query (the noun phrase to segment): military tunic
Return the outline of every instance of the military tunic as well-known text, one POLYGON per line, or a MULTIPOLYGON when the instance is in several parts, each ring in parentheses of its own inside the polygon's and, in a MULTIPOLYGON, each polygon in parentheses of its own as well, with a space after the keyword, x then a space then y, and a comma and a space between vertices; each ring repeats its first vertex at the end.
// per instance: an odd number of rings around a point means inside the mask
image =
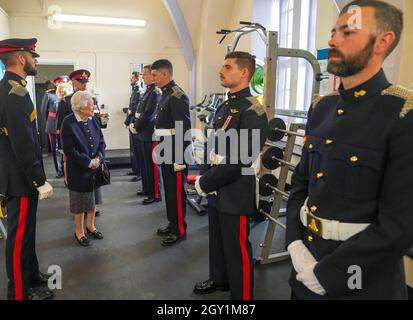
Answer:
MULTIPOLYGON (((187 196, 185 187, 188 169, 185 165, 184 156, 185 149, 190 143, 190 141, 184 141, 184 136, 175 136, 175 128, 178 127, 178 123, 182 125, 183 133, 187 132, 191 127, 189 108, 189 100, 187 96, 180 87, 179 88, 173 80, 169 84, 162 88, 162 96, 158 105, 154 121, 155 129, 155 134, 159 136, 160 140, 157 146, 158 149, 160 143, 169 142, 170 150, 172 151, 171 158, 161 164, 166 202, 167 216, 170 228, 175 235, 183 238, 186 234, 186 224, 185 220, 186 212, 186 200, 187 196), (181 150, 175 150, 175 144, 181 145, 181 150), (182 169, 177 169, 177 164, 182 169), (166 135, 161 132, 168 132, 166 135)), ((161 152, 161 155, 167 156, 161 152)))
POLYGON ((57 110, 59 102, 55 90, 48 90, 45 94, 42 101, 41 109, 44 114, 44 118, 46 119, 46 128, 45 130, 47 134, 49 139, 50 149, 52 153, 53 160, 55 168, 57 174, 62 174, 63 170, 63 164, 62 155, 58 152, 59 148, 59 141, 58 136, 56 132, 57 124, 57 110))
POLYGON ((310 111, 306 131, 307 138, 302 151, 301 161, 292 178, 292 189, 288 203, 286 245, 301 239, 318 262, 314 271, 318 280, 327 293, 323 298, 313 293, 297 280, 295 270, 291 274, 290 283, 296 297, 302 299, 406 299, 406 289, 403 272, 402 257, 413 244, 413 217, 412 213, 413 197, 413 148, 413 115, 410 111, 413 107, 413 93, 399 86, 390 85, 382 69, 377 75, 354 89, 345 90, 341 86, 339 91, 314 102, 310 111), (369 224, 366 229, 344 241, 326 240, 321 237, 322 227, 317 218, 332 220, 342 223, 369 224), (354 266, 362 269, 362 289, 353 289, 347 284, 354 266), (300 220, 300 209, 307 197, 309 210, 316 218, 305 227, 300 220))
MULTIPOLYGON (((140 97, 140 88, 136 84, 133 88, 133 91, 130 98, 129 105, 126 118, 123 124, 127 127, 132 123, 140 97)), ((136 154, 139 152, 137 144, 138 142, 135 143, 136 138, 130 131, 129 134, 130 156, 131 161, 132 171, 136 175, 141 176, 141 169, 139 163, 139 159, 136 154)))
POLYGON ((39 268, 35 250, 36 218, 38 199, 38 192, 36 188, 45 184, 46 178, 43 166, 41 148, 36 120, 37 113, 26 87, 27 82, 17 74, 7 71, 0 83, 0 194, 5 194, 8 217, 6 252, 6 266, 8 278, 8 299, 24 299, 33 282, 38 278, 39 268))
POLYGON ((242 300, 248 300, 253 298, 254 277, 253 268, 253 256, 251 244, 249 240, 249 218, 255 211, 255 192, 256 180, 255 173, 251 170, 243 172, 243 169, 249 169, 263 147, 268 135, 268 120, 264 109, 255 97, 252 97, 248 87, 238 92, 228 94, 229 99, 218 108, 213 123, 214 130, 235 130, 239 139, 237 142, 226 143, 226 150, 219 150, 219 143, 215 142, 213 152, 221 157, 219 164, 215 163, 206 170, 200 179, 200 188, 207 193, 217 192, 208 196, 209 233, 210 279, 217 283, 230 285, 231 299, 242 300), (253 155, 254 160, 248 161, 242 158, 242 153, 248 149, 248 155, 253 155), (259 148, 254 156, 252 151, 254 143, 259 148), (253 139, 253 129, 258 131, 257 140, 253 139), (237 156, 237 161, 231 160, 231 156, 237 156), (240 132, 247 132, 246 137, 240 132))
POLYGON ((148 86, 145 93, 140 100, 135 113, 133 121, 137 134, 140 149, 137 155, 142 158, 141 162, 142 166, 142 181, 143 189, 147 194, 149 198, 160 200, 160 186, 159 182, 160 178, 158 166, 153 160, 152 155, 153 155, 153 151, 156 147, 156 142, 152 141, 154 130, 154 126, 153 121, 157 105, 161 97, 161 91, 153 84, 148 86))

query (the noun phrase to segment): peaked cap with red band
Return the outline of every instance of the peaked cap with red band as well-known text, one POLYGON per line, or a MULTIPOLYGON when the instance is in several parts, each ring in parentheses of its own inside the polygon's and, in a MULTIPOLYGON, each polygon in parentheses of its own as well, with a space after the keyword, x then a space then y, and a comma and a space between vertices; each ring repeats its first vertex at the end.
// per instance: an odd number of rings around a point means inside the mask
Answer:
POLYGON ((40 57, 40 55, 35 51, 37 40, 36 38, 27 39, 23 39, 11 38, 12 39, 7 39, 0 41, 0 53, 16 52, 21 51, 26 51, 31 53, 35 58, 40 57))
POLYGON ((72 72, 69 76, 70 80, 76 80, 82 83, 86 83, 89 81, 90 73, 88 70, 84 69, 80 69, 72 72))

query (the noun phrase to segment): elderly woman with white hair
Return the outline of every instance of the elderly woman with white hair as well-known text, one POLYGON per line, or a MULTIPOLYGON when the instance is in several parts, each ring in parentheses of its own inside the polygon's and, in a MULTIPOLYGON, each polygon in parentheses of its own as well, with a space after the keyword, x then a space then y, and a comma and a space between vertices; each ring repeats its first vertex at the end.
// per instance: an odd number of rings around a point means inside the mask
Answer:
POLYGON ((86 230, 89 235, 96 239, 103 239, 102 233, 95 228, 95 194, 94 175, 105 155, 105 144, 99 121, 93 116, 94 108, 92 97, 87 91, 77 91, 71 99, 73 114, 68 115, 63 121, 62 125, 61 136, 63 146, 63 150, 67 160, 67 182, 69 191, 70 205, 70 211, 74 214, 75 226, 75 237, 81 246, 89 246, 90 243, 84 232, 84 212, 87 212, 87 221, 86 230))

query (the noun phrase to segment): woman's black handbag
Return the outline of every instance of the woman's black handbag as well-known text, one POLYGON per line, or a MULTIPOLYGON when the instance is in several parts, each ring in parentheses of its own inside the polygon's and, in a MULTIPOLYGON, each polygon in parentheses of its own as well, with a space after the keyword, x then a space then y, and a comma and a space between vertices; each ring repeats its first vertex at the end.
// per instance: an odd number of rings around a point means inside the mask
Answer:
POLYGON ((102 161, 94 176, 94 182, 95 188, 98 188, 105 185, 109 185, 111 183, 110 180, 110 172, 108 167, 104 161, 102 161))

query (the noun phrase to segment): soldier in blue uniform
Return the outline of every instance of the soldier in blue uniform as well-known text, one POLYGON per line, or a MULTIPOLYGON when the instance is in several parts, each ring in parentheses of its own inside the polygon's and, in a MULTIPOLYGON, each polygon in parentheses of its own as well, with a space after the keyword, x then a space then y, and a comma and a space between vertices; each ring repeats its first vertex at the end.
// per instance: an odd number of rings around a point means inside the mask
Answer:
POLYGON ((160 173, 159 172, 158 166, 153 160, 152 155, 157 143, 152 140, 154 129, 153 121, 156 107, 161 97, 161 90, 155 86, 151 73, 151 65, 146 65, 143 70, 143 79, 146 86, 146 90, 139 102, 132 122, 130 126, 132 133, 137 135, 139 148, 136 157, 141 158, 142 187, 143 186, 142 194, 147 196, 142 202, 143 205, 147 205, 152 203, 161 201, 159 178, 160 173))
POLYGON ((342 83, 338 92, 315 100, 309 113, 306 131, 307 137, 303 147, 301 161, 292 178, 292 191, 288 202, 286 244, 294 265, 290 280, 293 299, 407 299, 402 259, 413 243, 413 217, 412 213, 413 197, 413 148, 413 93, 400 86, 390 84, 381 68, 385 59, 397 46, 403 30, 403 15, 400 10, 385 2, 368 0, 352 2, 343 9, 331 34, 328 71, 342 78, 342 83), (352 5, 359 6, 361 21, 354 20, 352 5))
POLYGON ((38 200, 50 197, 53 193, 53 187, 47 182, 43 166, 40 142, 36 119, 37 113, 26 87, 26 77, 36 75, 36 68, 38 55, 35 50, 37 39, 7 39, 0 42, 0 57, 6 68, 6 72, 0 84, 0 195, 5 197, 8 217, 7 230, 8 236, 6 244, 6 264, 8 280, 8 299, 20 300, 25 299, 51 299, 54 295, 47 287, 48 276, 39 272, 39 267, 35 248, 36 226, 36 216, 38 200))
POLYGON ((196 181, 195 186, 198 193, 202 196, 208 196, 210 277, 210 279, 195 284, 194 293, 199 294, 208 294, 218 290, 231 290, 231 299, 242 300, 249 300, 253 298, 253 285, 254 281, 252 248, 249 239, 249 219, 256 210, 255 205, 255 190, 256 182, 255 173, 251 167, 263 147, 268 135, 268 121, 264 108, 256 98, 252 96, 249 87, 250 81, 255 71, 255 58, 247 52, 234 52, 227 55, 220 73, 221 84, 229 89, 228 98, 217 110, 213 123, 213 127, 216 132, 216 140, 208 158, 211 165, 196 181), (225 144, 226 150, 220 149, 219 136, 218 131, 226 131, 233 130, 237 133, 238 142, 231 141, 225 144), (243 154, 251 155, 254 160, 243 159, 243 154), (253 140, 253 129, 258 131, 257 139, 253 140), (259 148, 253 153, 254 145, 259 148), (243 135, 248 138, 242 140, 243 135))
POLYGON ((59 102, 56 93, 56 86, 61 83, 70 81, 67 76, 59 76, 52 81, 53 88, 47 90, 42 100, 41 110, 44 114, 44 118, 46 119, 46 126, 45 131, 48 136, 54 164, 56 172, 56 177, 59 178, 63 176, 63 162, 61 153, 57 151, 60 149, 58 136, 56 132, 57 124, 57 110, 59 102))
MULTIPOLYGON (((139 83, 139 72, 132 72, 131 80, 132 92, 130 99, 126 118, 124 122, 125 127, 130 130, 129 135, 130 157, 131 161, 131 165, 132 171, 127 173, 127 175, 132 175, 136 176, 131 180, 134 182, 139 181, 141 177, 141 170, 137 156, 139 153, 139 141, 136 135, 134 135, 131 129, 131 125, 133 121, 139 101, 140 97, 141 89, 139 83)), ((138 192, 138 195, 144 194, 144 192, 138 192)))
POLYGON ((191 143, 184 140, 184 136, 176 135, 176 128, 181 127, 184 133, 191 129, 189 109, 189 99, 182 89, 173 81, 173 66, 169 60, 163 59, 154 62, 151 66, 152 74, 155 85, 162 90, 162 96, 158 105, 154 122, 155 128, 155 134, 160 140, 156 148, 161 150, 160 143, 171 152, 163 152, 159 150, 155 152, 166 159, 164 161, 158 160, 161 166, 165 196, 167 216, 169 223, 168 225, 157 230, 158 235, 165 236, 162 242, 162 246, 170 246, 186 239, 186 200, 187 196, 185 187, 188 169, 185 162, 184 155, 185 148, 191 143))

